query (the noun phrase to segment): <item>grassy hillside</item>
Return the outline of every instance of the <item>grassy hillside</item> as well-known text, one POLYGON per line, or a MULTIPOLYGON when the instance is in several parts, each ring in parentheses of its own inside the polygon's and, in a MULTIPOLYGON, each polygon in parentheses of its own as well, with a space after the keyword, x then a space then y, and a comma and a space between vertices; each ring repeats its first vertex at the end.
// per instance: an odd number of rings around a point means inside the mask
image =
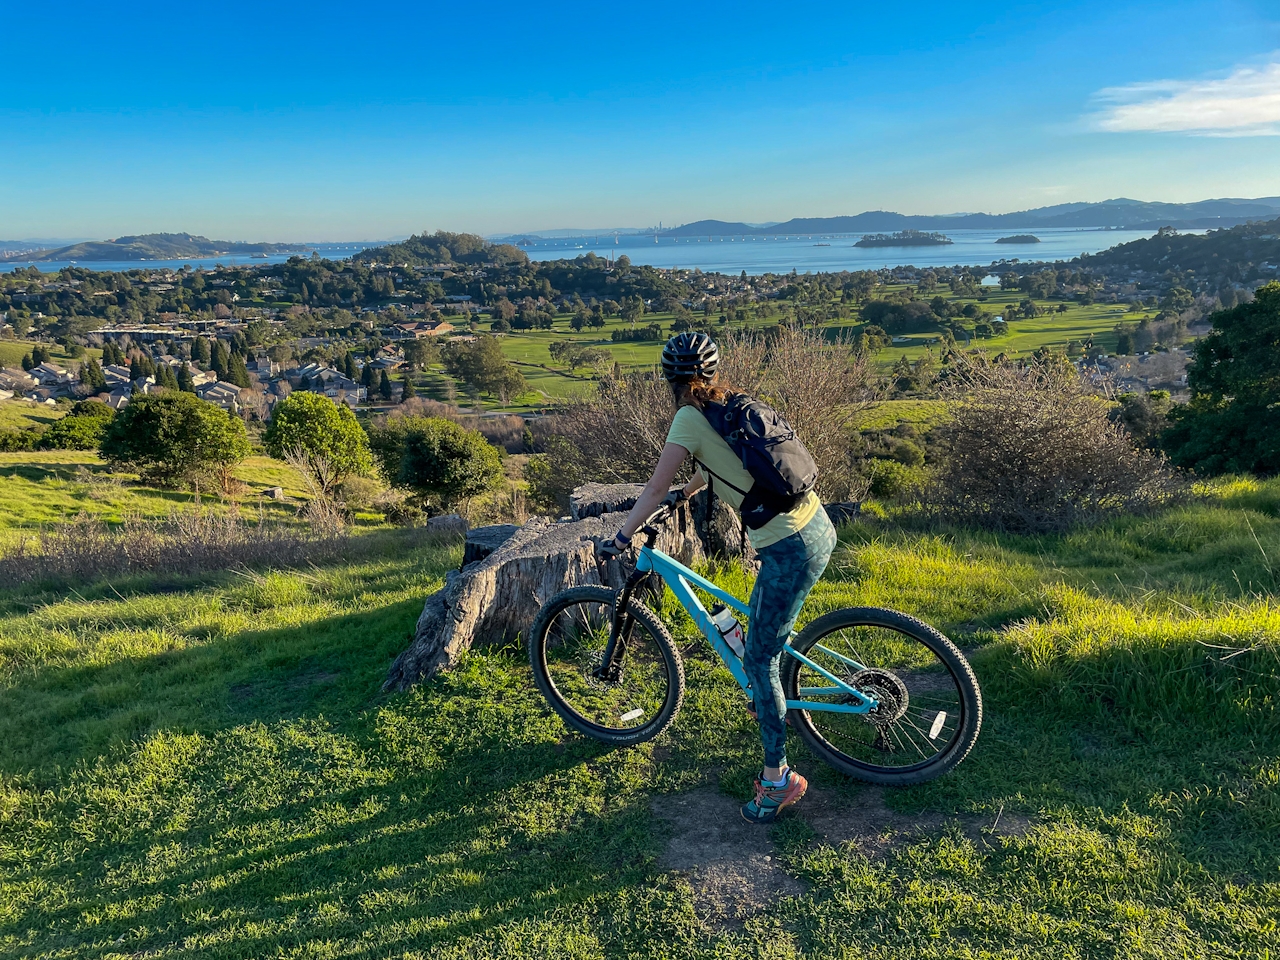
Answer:
MULTIPOLYGON (((195 498, 189 491, 167 491, 141 485, 135 475, 114 473, 95 453, 83 451, 0 452, 0 546, 37 531, 43 525, 62 522, 83 513, 120 523, 127 515, 141 518, 167 517, 174 509, 187 507, 195 498)), ((301 478, 288 465, 264 456, 248 458, 236 468, 235 475, 246 487, 242 497, 246 516, 257 514, 259 497, 270 487, 281 486, 290 498, 306 495, 301 478)), ((263 506, 276 519, 291 519, 295 512, 293 507, 268 501, 263 506)))
POLYGON ((476 651, 458 671, 400 696, 378 692, 385 670, 458 553, 383 530, 375 558, 302 571, 123 580, 62 595, 0 593, 0 954, 29 957, 847 957, 1267 957, 1280 951, 1279 609, 1274 600, 1280 544, 1280 483, 1223 485, 1204 503, 1064 537, 1025 538, 871 525, 850 528, 804 617, 853 602, 891 605, 933 620, 969 650, 987 699, 987 723, 974 755, 951 776, 922 788, 887 793, 840 780, 794 745, 791 760, 814 780, 813 796, 774 829, 733 831, 759 747, 735 684, 694 642, 685 643, 690 694, 677 724, 657 743, 613 753, 569 734, 538 700, 519 649, 476 651))

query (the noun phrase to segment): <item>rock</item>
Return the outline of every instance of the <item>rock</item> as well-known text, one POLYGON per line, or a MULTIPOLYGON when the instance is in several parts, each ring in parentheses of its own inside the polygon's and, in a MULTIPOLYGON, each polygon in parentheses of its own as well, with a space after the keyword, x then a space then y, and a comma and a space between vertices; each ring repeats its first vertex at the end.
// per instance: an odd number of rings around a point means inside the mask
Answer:
MULTIPOLYGON (((595 563, 596 544, 613 538, 623 518, 615 512, 574 520, 555 522, 537 517, 518 529, 507 525, 477 528, 468 533, 467 550, 491 548, 487 554, 448 574, 444 588, 427 599, 410 646, 394 661, 382 689, 403 689, 452 665, 473 644, 488 646, 510 643, 527 630, 542 603, 562 590, 576 585, 604 583, 617 589, 624 577, 624 564, 614 560, 602 566, 595 563)), ((663 528, 655 546, 686 564, 698 562, 704 556, 688 505, 684 505, 663 528)), ((623 504, 627 497, 619 496, 613 502, 623 504)))
POLYGON ((510 539, 520 528, 513 524, 497 524, 473 529, 467 532, 461 568, 486 558, 510 539))
POLYGON ((282 501, 286 498, 282 487, 276 486, 267 489, 266 493, 269 498, 274 501, 282 501))
POLYGON ((860 502, 837 502, 839 503, 824 504, 824 508, 833 525, 838 526, 845 523, 851 522, 860 516, 862 506, 860 502))
POLYGON ((452 513, 429 518, 426 525, 429 531, 439 533, 453 533, 464 535, 468 532, 468 521, 458 514, 452 513))

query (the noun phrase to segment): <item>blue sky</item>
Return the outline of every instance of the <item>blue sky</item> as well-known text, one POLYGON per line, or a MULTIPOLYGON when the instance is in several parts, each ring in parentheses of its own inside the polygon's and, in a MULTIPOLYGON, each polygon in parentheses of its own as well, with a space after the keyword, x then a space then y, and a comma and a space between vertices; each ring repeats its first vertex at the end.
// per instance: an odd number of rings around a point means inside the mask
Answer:
POLYGON ((1078 1, 1047 4, 874 3, 420 4, 29 4, 4 8, 5 54, 0 82, 0 238, 87 236, 185 230, 226 239, 373 239, 438 228, 486 232, 680 223, 708 217, 752 222, 886 209, 910 213, 998 211, 1120 196, 1172 201, 1280 194, 1280 2, 1174 0, 1152 3, 1078 1))

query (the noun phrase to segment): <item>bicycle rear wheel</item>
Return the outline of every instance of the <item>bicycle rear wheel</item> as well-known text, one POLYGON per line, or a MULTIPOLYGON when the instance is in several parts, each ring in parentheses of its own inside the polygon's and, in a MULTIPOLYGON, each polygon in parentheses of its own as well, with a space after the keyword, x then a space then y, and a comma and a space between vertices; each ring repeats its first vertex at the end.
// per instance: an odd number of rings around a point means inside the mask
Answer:
MULTIPOLYGON (((954 768, 970 752, 981 727, 982 705, 978 682, 963 655, 945 636, 917 619, 898 612, 876 608, 853 608, 829 613, 810 624, 793 643, 794 649, 844 682, 879 701, 879 707, 867 714, 793 710, 787 714, 794 728, 821 759, 847 775, 878 784, 905 786, 933 779, 954 768)), ((787 699, 852 703, 852 696, 836 692, 828 679, 793 657, 784 654, 781 679, 787 699)))
POLYGON ((604 586, 579 586, 559 593, 544 605, 536 617, 529 636, 529 656, 535 682, 553 710, 572 728, 599 741, 620 745, 632 745, 652 739, 669 725, 681 705, 684 691, 683 665, 670 634, 655 614, 635 598, 628 607, 633 624, 616 677, 605 679, 599 674, 611 630, 617 593, 604 586))

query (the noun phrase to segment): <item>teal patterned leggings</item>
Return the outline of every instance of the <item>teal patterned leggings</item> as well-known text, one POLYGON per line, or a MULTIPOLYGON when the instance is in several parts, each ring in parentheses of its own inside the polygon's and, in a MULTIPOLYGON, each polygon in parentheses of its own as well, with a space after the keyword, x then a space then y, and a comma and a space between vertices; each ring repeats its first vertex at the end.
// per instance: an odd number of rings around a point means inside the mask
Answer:
POLYGON ((783 648, 806 598, 826 567, 836 544, 836 532, 825 511, 821 509, 801 531, 758 551, 761 565, 750 599, 750 619, 742 665, 750 682, 762 738, 765 766, 778 767, 785 764, 785 697, 779 680, 779 667, 783 648))

